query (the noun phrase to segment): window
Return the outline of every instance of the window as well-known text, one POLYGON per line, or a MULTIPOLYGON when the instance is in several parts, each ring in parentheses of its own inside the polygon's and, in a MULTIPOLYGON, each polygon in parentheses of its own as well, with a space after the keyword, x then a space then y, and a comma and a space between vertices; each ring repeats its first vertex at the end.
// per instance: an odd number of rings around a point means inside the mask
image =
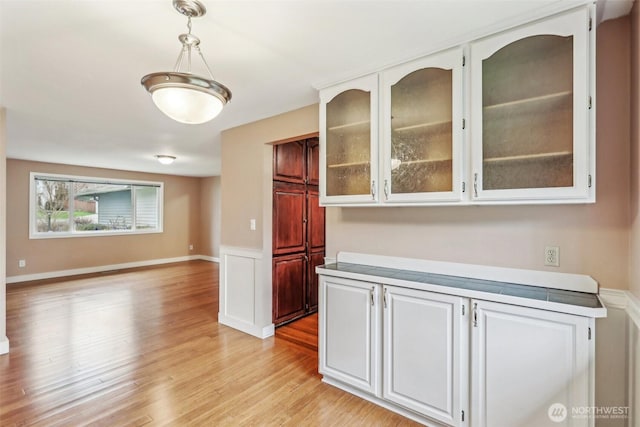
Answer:
POLYGON ((153 233, 162 232, 163 182, 128 181, 111 179, 31 173, 30 186, 30 238, 46 238, 105 235, 136 233, 153 233))

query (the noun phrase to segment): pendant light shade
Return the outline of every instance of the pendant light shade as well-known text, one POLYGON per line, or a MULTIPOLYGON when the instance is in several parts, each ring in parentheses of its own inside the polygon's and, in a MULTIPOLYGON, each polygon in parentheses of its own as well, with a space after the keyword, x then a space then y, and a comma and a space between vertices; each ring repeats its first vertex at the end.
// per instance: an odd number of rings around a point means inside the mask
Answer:
POLYGON ((196 0, 174 0, 173 4, 177 11, 188 17, 189 34, 182 34, 178 37, 182 45, 174 70, 170 72, 159 72, 148 74, 142 78, 141 83, 150 94, 155 105, 166 115, 179 122, 189 124, 199 124, 207 122, 216 117, 231 98, 231 93, 228 88, 214 80, 211 72, 199 47, 200 41, 195 35, 191 34, 191 18, 202 16, 207 12, 204 5, 196 0), (210 79, 191 74, 191 54, 193 49, 198 53, 210 75, 210 79), (185 72, 181 71, 185 54, 187 58, 187 68, 185 72))

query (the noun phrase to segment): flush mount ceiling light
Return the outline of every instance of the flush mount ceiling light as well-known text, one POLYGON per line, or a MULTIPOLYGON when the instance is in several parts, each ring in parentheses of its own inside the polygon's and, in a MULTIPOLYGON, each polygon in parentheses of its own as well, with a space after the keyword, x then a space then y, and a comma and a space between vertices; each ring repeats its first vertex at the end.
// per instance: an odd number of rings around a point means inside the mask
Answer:
POLYGON ((155 155, 156 159, 162 164, 167 165, 171 164, 175 161, 176 157, 175 156, 165 155, 155 155))
POLYGON ((152 96, 152 100, 161 111, 171 118, 181 123, 194 124, 205 123, 218 115, 224 106, 231 98, 231 92, 227 87, 215 81, 208 65, 199 47, 200 39, 191 33, 191 18, 204 16, 207 10, 199 0, 173 0, 173 6, 180 13, 188 18, 188 33, 179 35, 178 39, 183 44, 174 68, 173 72, 159 72, 148 74, 142 78, 141 83, 152 96), (196 51, 202 60, 209 74, 210 79, 191 74, 191 57, 192 49, 196 51), (186 55, 186 71, 181 71, 185 57, 186 55))

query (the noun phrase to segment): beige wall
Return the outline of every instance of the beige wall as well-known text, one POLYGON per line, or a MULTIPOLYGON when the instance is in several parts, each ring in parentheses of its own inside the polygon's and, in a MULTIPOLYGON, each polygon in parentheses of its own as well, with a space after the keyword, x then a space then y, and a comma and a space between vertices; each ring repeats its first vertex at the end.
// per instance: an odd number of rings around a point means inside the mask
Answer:
POLYGON ((220 191, 221 181, 220 176, 212 177, 202 178, 200 182, 200 225, 199 229, 200 239, 199 255, 218 258, 220 242, 221 218, 220 191))
POLYGON ((327 230, 327 256, 334 256, 337 251, 353 251, 458 262, 590 274, 605 288, 628 288, 629 201, 629 19, 623 18, 605 23, 598 27, 597 44, 597 203, 593 205, 464 207, 399 208, 328 208, 326 212, 327 230), (561 267, 543 267, 543 253, 545 245, 559 246, 561 267))
POLYGON ((6 276, 6 208, 6 135, 6 110, 0 106, 0 342, 4 341, 6 334, 6 284, 5 280, 6 276))
MULTIPOLYGON (((327 208, 327 256, 333 256, 338 251, 353 251, 459 262, 590 274, 604 287, 623 289, 629 288, 629 238, 630 147, 629 80, 630 66, 629 17, 613 20, 598 26, 597 50, 597 203, 592 205, 490 206, 407 208, 327 208), (543 250, 546 245, 560 246, 560 268, 543 267, 543 250)), ((222 245, 262 249, 264 243, 261 219, 265 210, 265 182, 271 180, 265 143, 317 131, 317 104, 306 108, 225 131, 222 136, 222 245), (248 230, 251 217, 258 219, 258 231, 248 230)))
MULTIPOLYGON (((263 234, 265 230, 263 215, 270 217, 271 212, 265 212, 271 204, 264 198, 270 195, 268 184, 272 181, 269 159, 273 150, 269 143, 301 135, 306 135, 318 131, 318 104, 227 130, 222 133, 222 183, 221 188, 222 224, 221 245, 257 249, 263 249, 263 234), (251 219, 256 219, 256 231, 251 231, 249 225, 251 219)), ((267 223, 267 229, 271 230, 271 225, 267 223)), ((270 245, 270 241, 264 243, 270 245)))
POLYGON ((631 97, 631 209, 630 250, 629 264, 630 268, 630 290, 640 299, 640 6, 637 0, 634 4, 630 17, 631 23, 631 85, 630 89, 631 97))
POLYGON ((200 179, 196 178, 142 173, 16 160, 9 159, 7 163, 7 245, 7 276, 43 273, 56 271, 186 256, 199 253, 200 199, 200 179), (118 236, 86 237, 29 240, 28 218, 29 204, 29 173, 37 172, 164 182, 164 233, 118 236), (26 259, 26 268, 18 268, 18 259, 26 259), (190 252, 188 248, 189 244, 194 244, 194 251, 190 252))

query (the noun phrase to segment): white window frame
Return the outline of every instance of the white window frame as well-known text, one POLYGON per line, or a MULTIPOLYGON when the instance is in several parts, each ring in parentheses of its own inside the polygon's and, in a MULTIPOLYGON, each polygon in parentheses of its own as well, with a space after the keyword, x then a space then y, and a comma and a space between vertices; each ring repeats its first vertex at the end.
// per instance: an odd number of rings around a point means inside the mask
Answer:
MULTIPOLYGON (((44 239, 78 237, 89 237, 123 235, 140 234, 152 234, 163 233, 164 182, 115 179, 99 177, 93 177, 35 172, 30 172, 29 191, 29 239, 44 239), (158 188, 157 206, 158 222, 157 228, 151 229, 136 229, 136 219, 135 192, 131 190, 132 204, 132 227, 128 230, 107 230, 75 231, 71 226, 71 230, 66 232, 38 232, 36 216, 37 209, 35 197, 36 195, 36 179, 44 180, 48 179, 70 183, 77 182, 81 182, 107 184, 130 185, 133 190, 135 186, 152 186, 158 188)), ((73 191, 71 190, 69 196, 70 200, 73 200, 73 191)), ((71 203, 70 215, 74 214, 71 203)))

